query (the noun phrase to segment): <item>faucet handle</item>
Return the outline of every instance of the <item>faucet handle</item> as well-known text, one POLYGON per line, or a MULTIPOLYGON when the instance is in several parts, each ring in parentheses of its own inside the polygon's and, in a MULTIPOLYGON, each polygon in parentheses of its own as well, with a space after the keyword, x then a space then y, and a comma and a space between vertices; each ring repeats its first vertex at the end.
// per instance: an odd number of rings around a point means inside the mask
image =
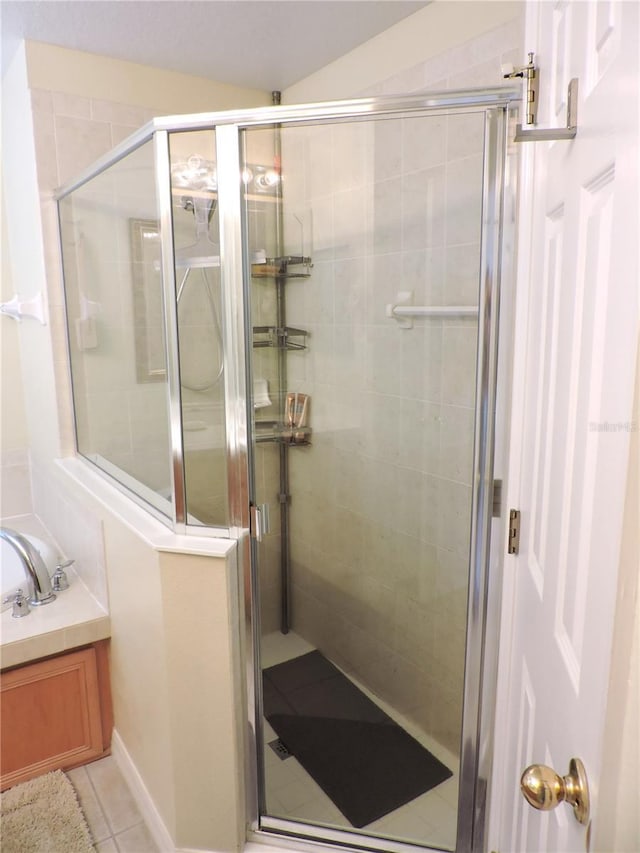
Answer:
POLYGON ((66 590, 69 586, 69 585, 66 573, 64 569, 72 565, 75 561, 71 559, 57 565, 56 569, 52 578, 52 587, 55 592, 66 590))
POLYGON ((12 617, 17 618, 23 617, 29 614, 30 610, 29 604, 27 599, 23 594, 22 590, 18 588, 13 599, 12 617))

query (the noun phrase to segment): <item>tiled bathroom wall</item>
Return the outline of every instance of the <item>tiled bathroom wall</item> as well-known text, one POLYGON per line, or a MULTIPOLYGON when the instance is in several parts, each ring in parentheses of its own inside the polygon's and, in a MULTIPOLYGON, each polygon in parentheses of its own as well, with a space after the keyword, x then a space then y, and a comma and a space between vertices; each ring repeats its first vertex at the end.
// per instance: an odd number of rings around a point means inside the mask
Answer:
MULTIPOLYGON (((286 211, 299 211, 299 220, 309 223, 314 268, 310 280, 292 281, 287 288, 288 323, 310 330, 308 352, 289 354, 289 389, 311 394, 312 446, 290 451, 293 628, 452 751, 459 749, 464 665, 474 414, 476 322, 470 319, 420 320, 406 330, 385 315, 386 304, 398 302, 398 291, 412 290, 414 305, 472 305, 477 303, 481 214, 483 121, 475 114, 446 119, 437 117, 283 130, 283 182, 286 211)), ((520 24, 515 22, 402 74, 375 89, 384 93, 500 84, 500 61, 517 58, 520 24)))
MULTIPOLYGON (((70 342, 81 452, 106 460, 156 492, 169 497, 171 483, 159 245, 150 243, 158 220, 151 144, 145 146, 63 203, 63 243, 71 328, 70 342)), ((52 329, 59 358, 60 415, 70 451, 73 442, 67 406, 69 394, 61 284, 56 268, 56 213, 50 190, 70 179, 151 117, 151 110, 38 90, 32 92, 43 215, 48 218, 45 240, 50 246, 52 329)), ((211 304, 215 294, 218 325, 220 316, 219 281, 201 282, 199 270, 191 275, 179 309, 184 376, 186 474, 191 516, 207 523, 226 523, 226 476, 224 448, 222 385, 201 380, 218 371, 222 353, 211 304)), ((176 244, 187 246, 196 239, 191 216, 176 207, 176 244)), ((211 160, 214 137, 210 132, 204 157, 211 160)))
POLYGON ((31 96, 36 154, 36 164, 40 193, 49 308, 58 401, 58 414, 62 439, 61 456, 73 452, 73 429, 64 314, 64 304, 60 263, 57 213, 53 193, 54 189, 70 180, 152 116, 151 110, 40 89, 31 89, 31 96))
POLYGON ((69 338, 79 450, 102 465, 114 465, 157 493, 171 485, 161 277, 153 146, 148 142, 61 201, 62 244, 68 300, 69 338))
POLYGON ((0 461, 0 518, 4 519, 13 516, 29 514, 33 511, 33 507, 30 474, 30 463, 28 450, 16 449, 3 452, 0 461))

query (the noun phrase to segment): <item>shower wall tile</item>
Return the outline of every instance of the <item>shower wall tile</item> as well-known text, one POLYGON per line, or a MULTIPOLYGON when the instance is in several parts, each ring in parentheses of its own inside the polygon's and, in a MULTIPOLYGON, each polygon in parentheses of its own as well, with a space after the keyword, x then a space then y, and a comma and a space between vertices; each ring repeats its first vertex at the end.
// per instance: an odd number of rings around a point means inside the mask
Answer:
POLYGON ((513 85, 512 81, 503 79, 500 66, 500 57, 498 53, 491 59, 467 67, 462 70, 453 70, 449 76, 447 81, 449 89, 457 89, 464 88, 468 86, 481 87, 489 87, 502 86, 506 87, 513 85))
POLYGON ((58 166, 56 149, 55 122, 53 113, 49 110, 34 106, 33 111, 34 139, 36 154, 36 165, 39 187, 55 188, 60 183, 58 173, 58 166))
POLYGON ((480 114, 461 114, 449 119, 447 123, 446 159, 449 164, 453 161, 474 155, 482 154, 482 146, 484 117, 480 114))
POLYGON ((447 118, 443 116, 416 118, 402 121, 402 172, 406 174, 431 168, 445 163, 447 159, 447 118))
POLYGON ((32 492, 30 474, 30 464, 28 452, 20 450, 3 453, 0 462, 0 519, 20 515, 27 515, 33 512, 32 492))
POLYGON ((448 548, 463 556, 468 556, 471 521, 471 487, 463 484, 444 479, 439 480, 437 516, 437 543, 442 548, 448 548))
POLYGON ((334 219, 334 211, 333 198, 326 194, 315 199, 313 207, 313 241, 311 249, 315 264, 324 260, 332 260, 334 255, 333 225, 334 219))
POLYGON ((377 255, 365 258, 366 312, 366 324, 386 325, 388 321, 386 314, 386 305, 397 302, 397 292, 405 288, 399 284, 398 272, 402 269, 403 255, 400 251, 394 253, 377 255))
POLYGON ((65 557, 74 560, 73 570, 82 580, 93 595, 105 609, 108 609, 108 596, 102 524, 98 518, 87 508, 51 473, 34 464, 32 472, 34 511, 49 532, 65 557))
POLYGON ((479 243, 482 205, 482 159, 480 155, 455 161, 455 169, 451 169, 448 175, 447 185, 445 221, 446 231, 446 242, 448 246, 462 244, 479 243))
POLYGON ((332 142, 335 153, 333 160, 331 183, 345 190, 357 188, 366 189, 371 171, 374 152, 370 130, 363 122, 353 124, 339 124, 332 126, 333 136, 332 142))
POLYGON ((61 115, 87 119, 91 118, 91 103, 89 98, 82 97, 59 92, 52 92, 53 110, 56 115, 61 115))
POLYGON ((422 88, 423 82, 423 70, 422 65, 418 64, 395 75, 391 78, 380 85, 380 94, 387 95, 399 95, 418 91, 422 88))
POLYGON ((451 304, 468 305, 477 305, 479 296, 480 256, 480 246, 472 243, 467 245, 447 246, 444 256, 444 270, 443 275, 444 289, 451 304))
POLYGON ((111 142, 112 146, 115 146, 127 138, 138 129, 136 125, 127 125, 111 124, 111 142))
POLYGON ((49 114, 53 113, 53 93, 48 90, 34 88, 30 90, 30 94, 32 110, 35 111, 49 114))
POLYGON ((413 335, 410 330, 392 329, 396 336, 400 353, 401 374, 399 380, 399 387, 401 396, 435 402, 439 402, 444 394, 443 387, 443 359, 447 357, 443 352, 443 335, 442 320, 430 319, 421 322, 420 331, 413 335))
POLYGON ((335 266, 333 262, 321 260, 314 263, 313 278, 303 285, 305 295, 304 316, 306 320, 313 318, 314 325, 332 326, 334 322, 334 303, 333 299, 335 266))
MULTIPOLYGON (((365 322, 367 306, 366 273, 366 261, 364 257, 356 257, 342 260, 338 259, 334 265, 333 294, 334 318, 336 325, 346 324, 350 325, 354 324, 359 325, 365 322)), ((341 332, 346 336, 350 334, 346 329, 341 332)))
MULTIPOLYGON (((439 469, 441 426, 441 408, 439 404, 407 397, 399 399, 399 441, 398 464, 407 468, 413 468, 424 473, 439 474, 439 469)), ((398 414, 398 401, 396 401, 396 413, 398 414)))
MULTIPOLYGON (((399 177, 402 172, 402 125, 396 121, 382 121, 375 124, 374 135, 373 166, 373 179, 376 183, 399 177)), ((367 179, 371 181, 371 174, 367 179)))
POLYGON ((83 169, 89 166, 104 153, 108 151, 111 145, 111 136, 110 125, 105 122, 98 122, 82 118, 78 118, 62 115, 55 115, 55 129, 57 150, 59 182, 63 184, 73 178, 83 169))
MULTIPOLYGON (((413 305, 477 304, 483 119, 474 114, 459 117, 347 124, 283 134, 286 200, 312 211, 314 269, 310 279, 288 299, 288 322, 311 330, 308 352, 289 356, 289 375, 296 388, 312 395, 313 446, 290 453, 293 609, 294 629, 450 749, 459 751, 468 572, 477 324, 470 320, 419 319, 407 331, 390 322, 385 310, 401 290, 411 290, 413 305)), ((453 64, 449 53, 408 70, 377 88, 388 93, 459 85, 470 86, 499 73, 499 55, 507 49, 502 33, 486 38, 453 64)))
POLYGON ((379 394, 393 394, 398 392, 398 364, 400 360, 401 345, 397 329, 373 326, 369 328, 366 370, 366 388, 379 394))
POLYGON ((442 331, 442 401, 449 404, 471 407, 474 405, 475 389, 475 364, 476 358, 477 324, 469 320, 465 326, 445 326, 442 331))
POLYGON ((445 252, 443 247, 432 247, 403 252, 401 268, 402 272, 402 285, 404 289, 413 291, 414 304, 442 305, 444 297, 444 264, 445 252))
POLYGON ((147 111, 143 108, 131 105, 116 103, 111 101, 91 99, 91 118, 97 122, 105 122, 117 125, 125 125, 135 127, 139 127, 145 123, 146 119, 147 111))
POLYGON ((370 239, 370 234, 367 225, 368 216, 367 205, 368 201, 366 193, 365 194, 360 187, 338 191, 334 197, 334 233, 338 239, 333 253, 336 259, 362 257, 367 251, 370 239))
POLYGON ((439 433, 440 445, 438 455, 440 461, 439 468, 439 473, 445 478, 470 485, 471 479, 473 456, 474 422, 474 409, 458 406, 443 404, 440 409, 439 419, 441 428, 439 433))
POLYGON ((400 176, 386 180, 382 180, 375 183, 373 197, 373 252, 379 255, 402 251, 402 210, 400 198, 401 180, 400 176))

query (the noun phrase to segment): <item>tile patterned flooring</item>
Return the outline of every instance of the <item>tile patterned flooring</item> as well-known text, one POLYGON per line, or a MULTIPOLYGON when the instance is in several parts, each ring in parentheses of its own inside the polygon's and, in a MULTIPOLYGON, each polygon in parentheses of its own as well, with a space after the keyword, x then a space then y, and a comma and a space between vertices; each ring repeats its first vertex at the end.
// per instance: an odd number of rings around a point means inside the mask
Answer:
MULTIPOLYGON (((404 719, 391 708, 364 688, 362 684, 356 685, 454 772, 452 778, 366 827, 362 831, 377 836, 388 837, 449 850, 455 849, 458 787, 458 759, 404 719)), ((265 765, 268 811, 271 816, 322 824, 335 828, 352 830, 351 826, 328 797, 293 756, 282 761, 271 748, 265 747, 265 765)), ((262 666, 265 668, 313 650, 315 648, 291 631, 286 636, 276 632, 262 638, 262 666)), ((265 745, 278 738, 266 719, 264 725, 265 745)))
POLYGON ((93 838, 96 853, 160 853, 141 815, 125 781, 113 757, 108 756, 97 761, 66 772, 75 789, 93 838))

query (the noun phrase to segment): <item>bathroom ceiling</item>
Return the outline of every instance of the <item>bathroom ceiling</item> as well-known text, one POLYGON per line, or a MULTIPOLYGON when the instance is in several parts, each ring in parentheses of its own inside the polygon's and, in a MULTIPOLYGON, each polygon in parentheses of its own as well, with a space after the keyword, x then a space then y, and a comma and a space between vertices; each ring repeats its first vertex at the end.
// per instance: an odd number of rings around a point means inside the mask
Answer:
POLYGON ((19 39, 24 38, 201 76, 222 82, 265 90, 284 89, 429 4, 402 0, 0 0, 3 66, 13 53, 13 47, 19 39))

